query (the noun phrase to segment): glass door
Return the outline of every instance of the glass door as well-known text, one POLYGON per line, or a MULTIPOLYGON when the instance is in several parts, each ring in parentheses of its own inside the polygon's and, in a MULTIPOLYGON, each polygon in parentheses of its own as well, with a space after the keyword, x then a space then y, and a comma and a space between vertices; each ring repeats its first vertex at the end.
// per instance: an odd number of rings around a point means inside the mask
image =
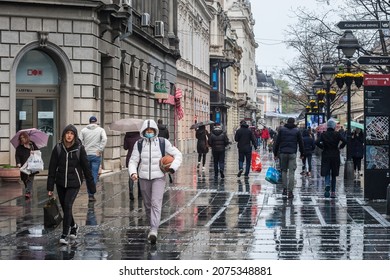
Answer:
POLYGON ((57 123, 58 123, 57 112, 57 99, 35 98, 31 99, 16 99, 16 131, 19 131, 21 129, 32 128, 36 128, 48 134, 49 138, 47 146, 41 149, 42 156, 45 166, 47 170, 52 150, 58 141, 59 139, 57 123))

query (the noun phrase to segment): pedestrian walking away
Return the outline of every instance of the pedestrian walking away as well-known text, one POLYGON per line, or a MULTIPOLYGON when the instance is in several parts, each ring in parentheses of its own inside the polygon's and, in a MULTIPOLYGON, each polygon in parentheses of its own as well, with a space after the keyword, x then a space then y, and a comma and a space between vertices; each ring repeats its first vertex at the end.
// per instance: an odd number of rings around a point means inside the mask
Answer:
MULTIPOLYGON (((16 164, 19 168, 24 165, 34 150, 38 150, 38 148, 34 142, 30 140, 30 138, 27 132, 21 132, 19 136, 19 147, 18 145, 16 149, 15 156, 16 164)), ((21 172, 20 171, 21 180, 23 181, 25 189, 25 197, 26 199, 30 199, 32 194, 33 183, 35 174, 39 173, 38 172, 32 173, 28 175, 28 174, 21 172)))
POLYGON ((206 156, 209 150, 208 145, 208 141, 209 133, 206 128, 205 125, 201 125, 196 131, 197 146, 198 160, 197 169, 202 168, 202 171, 206 170, 205 169, 206 156))
MULTIPOLYGON (((92 173, 94 180, 96 185, 97 183, 99 174, 99 170, 102 160, 102 154, 107 142, 107 136, 105 130, 97 124, 97 119, 95 116, 91 116, 89 120, 90 124, 81 130, 80 135, 80 139, 85 148, 92 173)), ((89 201, 92 202, 96 200, 93 194, 88 193, 89 201)))
POLYGON ((355 178, 358 179, 364 174, 361 171, 361 163, 364 153, 364 138, 362 130, 360 128, 356 128, 352 134, 351 139, 351 156, 353 161, 355 174, 355 178))
POLYGON ((290 199, 294 198, 293 191, 295 183, 295 172, 297 165, 296 161, 298 148, 299 148, 300 156, 301 160, 303 158, 304 150, 304 146, 301 132, 299 130, 295 124, 295 118, 288 118, 287 123, 282 127, 280 127, 274 147, 274 155, 275 159, 279 158, 280 166, 282 173, 283 195, 288 197, 290 199))
POLYGON ((255 137, 245 120, 240 121, 240 128, 236 131, 234 139, 237 143, 238 153, 239 151, 239 157, 238 161, 239 169, 237 177, 241 177, 241 176, 244 171, 244 159, 245 161, 245 172, 244 176, 249 177, 251 162, 252 144, 255 150, 257 149, 257 142, 255 137))
POLYGON ((315 141, 311 135, 310 134, 309 129, 305 129, 302 131, 302 135, 304 146, 304 152, 302 160, 302 170, 301 175, 311 176, 312 168, 312 154, 315 149, 315 141))
POLYGON ((169 131, 167 127, 167 125, 164 125, 162 119, 158 119, 158 126, 159 132, 158 137, 162 137, 168 139, 169 139, 169 131))
MULTIPOLYGON (((129 161, 135 144, 141 137, 139 131, 135 132, 128 132, 125 134, 123 147, 126 151, 127 149, 126 162, 126 168, 128 168, 129 161)), ((130 200, 134 200, 134 186, 135 182, 129 177, 128 181, 129 193, 129 198, 130 200)), ((137 182, 138 190, 138 198, 141 198, 142 196, 139 184, 137 182)))
POLYGON ((146 215, 150 223, 150 229, 148 235, 148 240, 153 244, 157 242, 158 230, 161 218, 161 213, 163 198, 166 182, 165 174, 160 167, 160 161, 162 157, 162 153, 160 147, 160 139, 165 140, 165 152, 173 157, 174 159, 169 168, 169 173, 174 174, 180 166, 182 161, 182 153, 166 139, 158 137, 158 127, 154 120, 145 120, 140 132, 140 134, 142 141, 142 147, 141 152, 137 149, 133 149, 129 162, 128 169, 130 177, 135 181, 138 180, 140 185, 146 215))
POLYGON ((329 119, 327 123, 327 129, 325 132, 321 133, 315 143, 322 150, 321 161, 321 176, 325 178, 325 189, 324 196, 327 198, 331 197, 332 198, 336 198, 336 178, 339 174, 340 162, 340 149, 344 148, 347 142, 340 132, 335 131, 336 123, 333 119, 329 119))
POLYGON ((92 194, 96 193, 96 187, 94 179, 92 175, 85 148, 81 144, 76 127, 72 125, 68 125, 63 131, 60 144, 59 142, 52 151, 48 170, 47 189, 49 197, 53 196, 54 186, 55 185, 63 212, 63 225, 62 234, 58 242, 63 245, 67 245, 72 240, 76 239, 79 227, 75 222, 72 211, 73 205, 85 177, 87 185, 88 192, 92 194), (60 153, 58 153, 57 146, 60 146, 60 153))
POLYGON ((208 142, 212 150, 213 161, 214 165, 214 177, 218 177, 218 173, 219 173, 222 179, 226 176, 224 172, 225 168, 225 154, 226 146, 228 146, 230 142, 226 134, 223 130, 220 124, 216 123, 214 127, 210 134, 210 136, 208 142))

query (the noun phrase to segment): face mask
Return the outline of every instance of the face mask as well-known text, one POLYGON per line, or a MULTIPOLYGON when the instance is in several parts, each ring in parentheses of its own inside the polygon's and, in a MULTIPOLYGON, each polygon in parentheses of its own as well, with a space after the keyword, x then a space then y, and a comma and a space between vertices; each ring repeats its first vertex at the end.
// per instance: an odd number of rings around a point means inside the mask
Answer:
POLYGON ((145 133, 145 137, 149 139, 154 137, 154 133, 145 133))

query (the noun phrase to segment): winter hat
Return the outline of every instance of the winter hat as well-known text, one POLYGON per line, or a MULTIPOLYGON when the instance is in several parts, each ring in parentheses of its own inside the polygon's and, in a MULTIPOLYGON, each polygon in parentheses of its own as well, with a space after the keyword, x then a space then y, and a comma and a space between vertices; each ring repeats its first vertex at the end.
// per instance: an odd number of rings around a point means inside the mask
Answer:
POLYGON ((292 124, 294 124, 295 123, 295 119, 291 117, 289 119, 288 117, 287 123, 292 124))
POLYGON ((330 128, 335 129, 336 125, 336 123, 333 119, 329 119, 327 123, 327 128, 330 128))

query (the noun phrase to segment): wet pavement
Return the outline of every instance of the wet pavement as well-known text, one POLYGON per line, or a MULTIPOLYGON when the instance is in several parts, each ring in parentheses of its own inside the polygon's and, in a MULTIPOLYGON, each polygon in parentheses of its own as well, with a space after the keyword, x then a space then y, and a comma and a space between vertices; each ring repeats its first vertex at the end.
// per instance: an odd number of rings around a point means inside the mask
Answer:
POLYGON ((336 199, 325 199, 323 195, 323 181, 318 172, 319 157, 314 156, 312 177, 300 176, 301 164, 299 160, 293 199, 289 200, 282 198, 282 186, 269 184, 264 178, 266 169, 273 163, 271 154, 261 152, 263 168, 262 173, 251 173, 249 180, 237 177, 237 151, 234 146, 227 151, 226 175, 225 179, 215 178, 209 152, 206 171, 198 171, 196 167, 197 154, 185 155, 183 165, 173 177, 174 183, 167 184, 157 245, 151 246, 146 240, 148 229, 141 198, 129 201, 127 184, 128 176, 126 171, 101 175, 95 203, 89 203, 84 185, 74 205, 74 217, 80 228, 76 242, 70 246, 59 246, 58 241, 61 231, 61 226, 53 230, 43 228, 43 206, 47 200, 45 176, 35 179, 33 198, 27 202, 22 195, 22 184, 2 182, 0 186, 0 260, 32 259, 119 260, 174 259, 191 260, 236 260, 259 259, 270 260, 285 259, 321 260, 325 259, 386 260, 390 259, 390 217, 386 216, 386 200, 368 201, 363 198, 363 178, 345 184, 341 175, 338 179, 336 199))

